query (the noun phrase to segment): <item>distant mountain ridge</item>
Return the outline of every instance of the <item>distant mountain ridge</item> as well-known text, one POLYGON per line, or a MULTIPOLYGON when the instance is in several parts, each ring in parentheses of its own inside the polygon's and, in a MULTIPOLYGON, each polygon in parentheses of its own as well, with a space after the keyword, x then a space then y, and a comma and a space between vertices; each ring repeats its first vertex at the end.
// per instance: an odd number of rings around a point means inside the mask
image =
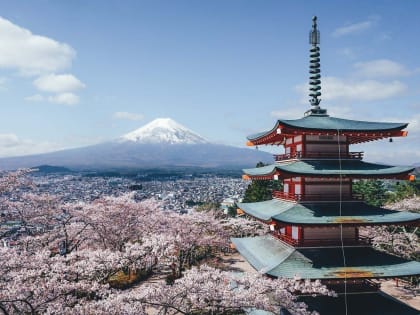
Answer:
POLYGON ((273 162, 272 155, 261 151, 211 143, 194 132, 170 119, 166 118, 156 120, 140 128, 118 138, 116 140, 85 147, 58 151, 49 153, 0 159, 0 169, 13 169, 25 167, 33 167, 45 164, 65 167, 75 170, 102 170, 127 168, 134 169, 141 169, 165 167, 200 167, 207 168, 228 167, 232 168, 253 167, 258 162, 273 162))

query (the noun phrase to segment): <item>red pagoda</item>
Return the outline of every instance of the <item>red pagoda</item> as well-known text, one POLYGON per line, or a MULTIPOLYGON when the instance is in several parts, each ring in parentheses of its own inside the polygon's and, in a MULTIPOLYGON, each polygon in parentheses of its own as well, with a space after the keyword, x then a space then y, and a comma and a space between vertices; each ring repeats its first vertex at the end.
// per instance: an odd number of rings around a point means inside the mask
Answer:
POLYGON ((393 278, 420 275, 420 263, 385 253, 372 248, 368 239, 359 234, 360 227, 379 225, 420 225, 420 214, 403 211, 396 211, 368 205, 352 193, 352 182, 359 179, 388 179, 409 180, 414 167, 393 166, 363 162, 363 152, 350 152, 350 145, 387 138, 405 137, 407 123, 391 123, 348 120, 329 116, 326 109, 320 107, 321 87, 319 37, 315 16, 310 37, 310 101, 312 108, 306 112, 303 118, 292 120, 278 120, 271 130, 248 136, 248 146, 267 145, 285 146, 285 153, 276 155, 274 164, 262 167, 244 170, 244 178, 254 180, 277 180, 283 183, 283 191, 274 191, 272 200, 252 203, 238 203, 238 211, 270 225, 271 235, 232 239, 236 248, 255 269, 270 276, 292 278, 297 276, 304 279, 319 279, 339 293, 339 297, 307 297, 301 299, 322 315, 391 315, 420 314, 420 312, 382 293, 375 279, 393 278))

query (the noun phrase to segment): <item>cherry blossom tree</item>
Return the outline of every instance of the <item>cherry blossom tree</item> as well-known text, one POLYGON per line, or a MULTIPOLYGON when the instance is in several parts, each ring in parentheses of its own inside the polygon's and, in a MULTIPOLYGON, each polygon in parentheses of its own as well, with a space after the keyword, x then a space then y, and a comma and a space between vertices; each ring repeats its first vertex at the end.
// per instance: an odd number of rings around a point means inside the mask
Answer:
MULTIPOLYGON (((361 229, 361 233, 371 238, 373 246, 381 250, 409 259, 420 260, 420 254, 419 231, 418 227, 402 226, 376 226, 374 227, 369 227, 361 229)), ((401 211, 420 211, 420 197, 414 197, 401 200, 387 205, 386 208, 401 211)))
POLYGON ((228 232, 230 237, 242 237, 247 236, 264 235, 269 232, 269 227, 268 225, 258 221, 240 217, 230 218, 223 222, 224 227, 226 228, 228 232))
POLYGON ((409 228, 402 226, 377 226, 373 227, 366 227, 360 232, 370 237, 373 246, 379 249, 398 256, 409 259, 413 259, 420 260, 420 248, 418 236, 417 237, 418 228, 409 228))
POLYGON ((386 205, 386 208, 396 210, 407 211, 420 212, 420 197, 410 197, 412 198, 408 198, 386 205))
POLYGON ((226 314, 241 314, 246 310, 259 309, 279 314, 280 308, 286 308, 293 314, 307 315, 312 313, 308 312, 304 303, 298 302, 296 294, 333 295, 329 290, 318 281, 304 281, 296 279, 271 279, 257 273, 234 274, 216 269, 202 264, 202 267, 194 267, 187 271, 182 278, 175 280, 174 285, 167 285, 160 283, 145 285, 129 292, 124 298, 132 304, 134 308, 147 309, 147 306, 158 314, 226 314))
POLYGON ((104 286, 97 282, 92 282, 88 278, 80 276, 83 271, 74 268, 70 263, 71 257, 52 256, 50 251, 45 250, 34 253, 30 253, 14 248, 1 248, 0 263, 2 267, 2 272, 0 276, 0 310, 5 314, 23 314, 60 313, 61 308, 71 307, 86 300, 92 299, 93 296, 97 297, 101 297, 102 293, 108 291, 107 286, 104 286))
POLYGON ((295 294, 331 294, 318 282, 303 281, 296 279, 270 279, 258 274, 246 274, 236 275, 206 266, 193 267, 203 255, 228 247, 230 237, 239 233, 254 234, 264 231, 260 223, 239 219, 220 219, 210 213, 196 213, 185 215, 162 211, 157 202, 150 200, 136 203, 130 195, 103 198, 89 203, 66 204, 61 202, 59 196, 39 195, 21 188, 27 181, 22 179, 27 173, 23 171, 9 175, 5 174, 1 178, 0 193, 3 205, 10 217, 20 221, 27 231, 12 247, 0 247, 0 314, 148 314, 152 311, 168 314, 235 314, 254 308, 277 312, 281 306, 288 309, 294 314, 308 314, 305 305, 297 301, 295 294), (128 270, 138 272, 149 271, 158 266, 166 266, 172 268, 176 280, 170 286, 161 281, 153 283, 145 282, 135 286, 117 286, 114 282, 116 276, 128 270))
POLYGON ((19 170, 11 172, 0 171, 0 194, 3 193, 12 191, 17 189, 21 187, 29 187, 29 188, 33 187, 33 183, 32 182, 26 175, 27 175, 33 171, 34 170, 28 169, 19 169, 19 170))

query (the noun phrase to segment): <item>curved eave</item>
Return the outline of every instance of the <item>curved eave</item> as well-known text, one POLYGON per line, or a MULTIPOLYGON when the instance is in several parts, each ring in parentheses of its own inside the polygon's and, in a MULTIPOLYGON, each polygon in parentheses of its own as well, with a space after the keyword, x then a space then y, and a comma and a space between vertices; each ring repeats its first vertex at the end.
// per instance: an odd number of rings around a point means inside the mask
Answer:
POLYGON ((275 125, 271 130, 267 131, 265 131, 254 134, 247 136, 247 139, 250 141, 257 141, 260 139, 264 138, 264 137, 269 135, 273 133, 275 133, 279 126, 279 120, 278 120, 275 125))
POLYGON ((294 248, 268 235, 249 238, 233 238, 232 241, 239 252, 254 268, 260 272, 265 273, 274 277, 294 278, 297 276, 304 279, 364 279, 398 277, 411 276, 420 274, 420 262, 411 261, 378 251, 370 247, 345 247, 344 250, 346 257, 346 267, 343 267, 343 255, 341 247, 294 248))
POLYGON ((247 214, 257 219, 268 223, 274 221, 284 224, 291 224, 303 226, 327 226, 340 225, 357 226, 388 225, 392 224, 413 225, 420 225, 420 214, 406 211, 399 211, 371 206, 361 201, 346 202, 341 204, 341 216, 339 202, 321 203, 323 202, 311 203, 307 202, 303 203, 297 203, 276 199, 271 200, 251 203, 237 203, 238 207, 247 214))
POLYGON ((343 215, 320 215, 322 216, 312 215, 310 210, 304 212, 301 216, 294 214, 290 211, 278 214, 273 216, 271 219, 280 223, 304 226, 332 226, 336 225, 359 226, 388 225, 400 224, 401 225, 414 225, 418 226, 420 223, 420 214, 400 211, 396 212, 389 211, 389 213, 384 209, 383 214, 370 214, 367 212, 364 216, 363 214, 353 215, 346 215, 345 211, 343 215))
POLYGON ((388 179, 386 178, 393 179, 408 179, 408 174, 414 170, 413 167, 412 169, 404 170, 403 171, 395 170, 390 169, 385 172, 381 172, 369 171, 371 172, 363 171, 349 171, 344 170, 316 172, 303 172, 283 171, 279 170, 278 174, 282 177, 286 178, 300 176, 307 176, 309 175, 313 177, 324 177, 326 176, 331 177, 335 177, 344 176, 350 178, 381 178, 388 179))
POLYGON ((370 247, 348 247, 344 248, 344 254, 346 258, 346 267, 343 266, 342 249, 338 247, 334 248, 306 248, 298 249, 282 263, 267 272, 267 274, 276 277, 281 277, 290 278, 296 276, 305 279, 323 279, 327 280, 342 279, 364 279, 385 278, 404 277, 420 275, 420 262, 414 261, 410 261, 374 249, 370 247))
POLYGON ((328 176, 332 177, 345 176, 355 178, 368 178, 372 177, 377 178, 396 178, 403 179, 409 176, 407 175, 415 169, 413 167, 393 166, 371 163, 361 161, 335 160, 298 160, 293 162, 274 164, 257 168, 243 169, 243 172, 252 179, 262 179, 273 178, 274 175, 278 175, 282 178, 286 178, 298 176, 304 176, 323 177, 328 176))
POLYGON ((345 119, 327 116, 312 116, 310 115, 299 119, 291 120, 278 120, 277 124, 280 124, 286 127, 302 130, 309 130, 313 131, 318 130, 336 132, 338 128, 342 132, 361 132, 359 133, 368 132, 383 132, 383 133, 395 131, 399 131, 407 127, 408 123, 373 122, 367 121, 362 121, 345 119))
POLYGON ((252 203, 238 203, 237 206, 248 215, 249 215, 259 220, 270 222, 275 216, 280 214, 285 211, 289 210, 295 206, 296 203, 279 200, 273 199, 271 200, 252 203))
POLYGON ((270 130, 251 135, 246 138, 248 139, 247 146, 267 144, 276 145, 283 144, 286 137, 297 135, 337 135, 337 133, 347 136, 350 144, 360 143, 378 140, 391 137, 403 137, 407 135, 407 131, 401 131, 408 126, 408 123, 391 123, 373 122, 349 120, 326 116, 316 117, 312 116, 308 116, 303 118, 295 120, 278 120, 273 128, 270 130), (280 134, 278 131, 280 128, 280 134))
POLYGON ((277 166, 274 164, 266 166, 255 168, 243 169, 243 173, 251 177, 252 178, 258 176, 273 176, 277 171, 277 166))

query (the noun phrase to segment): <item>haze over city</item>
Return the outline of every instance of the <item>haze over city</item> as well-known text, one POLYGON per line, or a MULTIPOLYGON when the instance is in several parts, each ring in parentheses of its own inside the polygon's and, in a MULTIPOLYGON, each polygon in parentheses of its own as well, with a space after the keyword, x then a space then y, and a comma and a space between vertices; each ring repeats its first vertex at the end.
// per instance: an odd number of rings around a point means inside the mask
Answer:
POLYGON ((314 14, 318 16, 321 35, 322 106, 328 109, 330 115, 351 119, 409 122, 409 136, 390 143, 379 142, 362 146, 367 160, 403 164, 419 163, 420 159, 419 87, 420 83, 417 36, 420 21, 417 16, 420 6, 418 2, 306 1, 212 1, 205 2, 183 1, 111 1, 82 1, 60 2, 52 1, 10 2, 2 1, 0 24, 0 75, 2 106, 0 121, 0 156, 24 155, 84 146, 115 139, 157 118, 170 117, 212 142, 244 147, 245 137, 273 125, 277 118, 300 118, 309 107, 307 87, 308 77, 308 22, 314 14))

